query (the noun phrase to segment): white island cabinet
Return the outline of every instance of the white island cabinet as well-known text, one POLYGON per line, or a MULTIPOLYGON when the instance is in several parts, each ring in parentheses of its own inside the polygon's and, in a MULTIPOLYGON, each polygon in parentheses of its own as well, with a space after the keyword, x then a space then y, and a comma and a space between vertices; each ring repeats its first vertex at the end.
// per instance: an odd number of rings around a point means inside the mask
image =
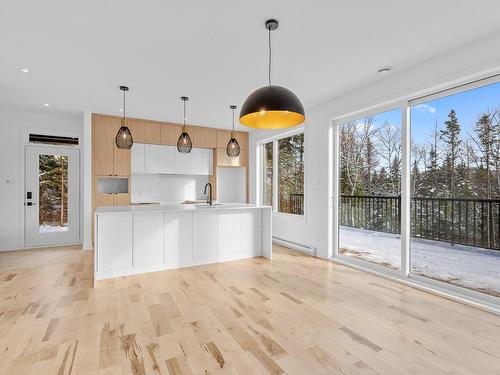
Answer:
POLYGON ((193 205, 165 206, 157 205, 141 206, 101 207, 96 210, 95 226, 94 281, 116 277, 176 268, 200 265, 245 258, 262 256, 271 259, 272 250, 271 229, 271 207, 245 204, 224 204, 210 207, 193 205))

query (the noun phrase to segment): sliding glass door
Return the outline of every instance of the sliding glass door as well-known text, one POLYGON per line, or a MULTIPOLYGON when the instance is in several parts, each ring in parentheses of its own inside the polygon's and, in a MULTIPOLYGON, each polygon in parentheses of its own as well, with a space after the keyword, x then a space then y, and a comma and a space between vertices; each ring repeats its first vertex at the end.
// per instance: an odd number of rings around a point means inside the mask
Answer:
POLYGON ((338 252, 342 255, 374 263, 388 268, 399 269, 401 265, 401 247, 400 243, 401 225, 401 117, 401 108, 342 122, 339 128, 339 169, 338 252))
POLYGON ((334 140, 335 150, 334 177, 338 204, 334 208, 336 232, 334 255, 345 261, 377 268, 381 271, 462 296, 468 296, 482 303, 500 305, 499 301, 490 296, 500 297, 500 82, 490 79, 469 84, 403 103, 397 108, 387 111, 371 112, 367 115, 344 119, 335 123, 334 140))
POLYGON ((500 82, 425 101, 416 102, 411 107, 411 131, 412 141, 411 164, 411 273, 495 296, 500 296, 500 82))

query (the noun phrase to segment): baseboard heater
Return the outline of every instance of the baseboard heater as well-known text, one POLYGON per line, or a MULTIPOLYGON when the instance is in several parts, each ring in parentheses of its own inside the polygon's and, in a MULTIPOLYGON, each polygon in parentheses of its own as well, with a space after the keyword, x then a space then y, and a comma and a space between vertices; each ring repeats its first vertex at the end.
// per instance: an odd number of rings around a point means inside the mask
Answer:
POLYGON ((291 249, 303 252, 311 255, 316 256, 316 248, 311 247, 304 245, 291 241, 286 240, 279 238, 272 236, 273 243, 287 247, 291 248, 291 249))

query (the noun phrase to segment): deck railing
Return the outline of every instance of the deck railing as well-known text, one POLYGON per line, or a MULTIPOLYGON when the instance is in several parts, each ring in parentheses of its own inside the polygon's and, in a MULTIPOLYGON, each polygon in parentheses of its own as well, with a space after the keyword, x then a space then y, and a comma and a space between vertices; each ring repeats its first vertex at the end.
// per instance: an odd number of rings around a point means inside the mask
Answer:
POLYGON ((302 215, 304 214, 304 193, 294 193, 296 194, 280 195, 279 204, 279 212, 295 214, 302 215))
MULTIPOLYGON (((450 243, 467 245, 496 250, 500 250, 500 200, 485 199, 432 198, 416 197, 411 197, 411 236, 450 243)), ((339 225, 396 234, 401 233, 401 198, 397 196, 362 196, 340 195, 339 225)))

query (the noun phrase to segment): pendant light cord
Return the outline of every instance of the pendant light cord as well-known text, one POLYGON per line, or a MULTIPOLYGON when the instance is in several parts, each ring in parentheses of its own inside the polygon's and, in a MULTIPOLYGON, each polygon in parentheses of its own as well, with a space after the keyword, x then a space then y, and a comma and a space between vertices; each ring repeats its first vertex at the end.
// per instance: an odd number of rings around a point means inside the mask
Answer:
POLYGON ((124 89, 123 92, 123 118, 125 121, 126 113, 125 98, 126 91, 124 89))
POLYGON ((269 53, 268 74, 268 78, 269 86, 271 86, 271 72, 272 58, 271 39, 271 29, 269 26, 268 31, 268 37, 269 53))
POLYGON ((234 110, 236 109, 232 108, 232 130, 234 134, 234 110))
POLYGON ((186 100, 183 100, 184 107, 184 111, 183 122, 184 126, 186 126, 186 100))

